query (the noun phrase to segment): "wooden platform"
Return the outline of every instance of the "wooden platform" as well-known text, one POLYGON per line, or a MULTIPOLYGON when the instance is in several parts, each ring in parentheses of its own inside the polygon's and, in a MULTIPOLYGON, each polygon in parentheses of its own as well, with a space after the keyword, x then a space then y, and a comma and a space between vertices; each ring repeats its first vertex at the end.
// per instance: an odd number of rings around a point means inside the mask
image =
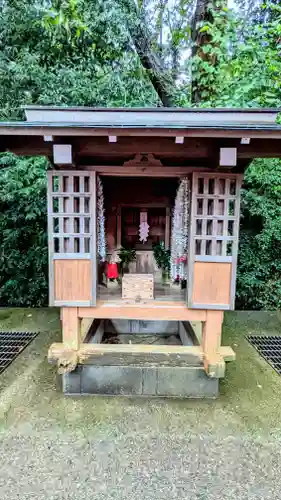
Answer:
MULTIPOLYGON (((185 294, 186 290, 181 290, 180 286, 176 287, 172 287, 168 285, 161 285, 160 283, 156 283, 154 287, 154 301, 160 301, 185 302, 185 294)), ((107 288, 106 286, 98 285, 98 298, 102 301, 109 301, 111 302, 117 299, 122 299, 122 292, 121 285, 115 288, 107 288)))
MULTIPOLYGON (((61 367, 65 368, 67 363, 75 363, 66 370, 63 370, 63 390, 65 394, 73 395, 88 394, 115 394, 133 396, 180 397, 189 398, 208 397, 215 398, 218 394, 218 376, 207 376, 203 365, 204 359, 204 353, 201 346, 134 345, 130 344, 117 345, 113 344, 82 344, 76 353, 64 348, 63 344, 53 344, 49 350, 48 359, 50 363, 56 363, 61 367)), ((226 347, 226 353, 222 348, 217 352, 223 363, 224 357, 229 359, 230 349, 226 347)))

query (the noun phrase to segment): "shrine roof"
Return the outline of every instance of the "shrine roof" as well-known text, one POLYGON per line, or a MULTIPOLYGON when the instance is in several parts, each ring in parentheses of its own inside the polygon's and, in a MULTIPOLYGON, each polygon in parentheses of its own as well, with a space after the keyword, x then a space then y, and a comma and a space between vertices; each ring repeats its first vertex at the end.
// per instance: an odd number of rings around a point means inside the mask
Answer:
POLYGON ((80 107, 42 106, 24 106, 26 121, 0 122, 0 135, 44 135, 69 136, 114 135, 129 135, 174 136, 178 135, 200 137, 241 137, 242 133, 251 138, 267 138, 281 139, 281 125, 277 124, 277 117, 280 109, 256 109, 214 108, 210 109, 202 108, 102 108, 80 107))

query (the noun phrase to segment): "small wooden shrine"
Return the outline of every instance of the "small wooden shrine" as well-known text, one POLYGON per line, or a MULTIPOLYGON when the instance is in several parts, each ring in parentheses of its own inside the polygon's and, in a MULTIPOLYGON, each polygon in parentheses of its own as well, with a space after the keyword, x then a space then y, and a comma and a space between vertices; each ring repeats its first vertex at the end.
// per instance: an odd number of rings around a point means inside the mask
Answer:
POLYGON ((65 394, 96 393, 196 397, 204 396, 215 397, 218 391, 218 379, 225 376, 225 362, 236 358, 232 348, 220 345, 224 311, 234 310, 240 207, 240 192, 243 173, 254 157, 281 157, 281 127, 276 124, 277 110, 191 109, 115 109, 69 108, 30 106, 26 108, 26 122, 0 123, 2 151, 8 150, 20 155, 46 155, 51 162, 48 177, 49 300, 50 306, 61 307, 62 342, 49 347, 49 361, 57 364, 63 376, 65 394), (142 343, 116 343, 108 341, 113 333, 160 331, 172 331, 180 341, 169 344, 142 343))

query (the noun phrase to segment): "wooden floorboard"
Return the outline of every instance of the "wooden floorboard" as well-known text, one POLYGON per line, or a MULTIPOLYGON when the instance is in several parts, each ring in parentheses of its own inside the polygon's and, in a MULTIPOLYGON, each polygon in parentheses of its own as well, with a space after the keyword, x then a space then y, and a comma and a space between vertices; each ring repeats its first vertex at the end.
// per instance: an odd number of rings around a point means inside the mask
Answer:
MULTIPOLYGON (((180 302, 185 301, 185 290, 181 290, 180 287, 176 288, 159 284, 155 284, 154 289, 154 300, 160 301, 164 301, 169 300, 176 302, 180 302)), ((115 288, 107 288, 106 286, 98 285, 98 298, 103 301, 110 301, 122 298, 122 292, 121 285, 115 288)))

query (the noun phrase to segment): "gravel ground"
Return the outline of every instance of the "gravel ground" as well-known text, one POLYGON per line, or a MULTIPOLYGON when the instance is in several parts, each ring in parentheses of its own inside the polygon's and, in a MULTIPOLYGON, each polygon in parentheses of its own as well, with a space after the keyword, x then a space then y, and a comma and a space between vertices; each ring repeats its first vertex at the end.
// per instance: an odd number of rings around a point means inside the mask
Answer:
POLYGON ((281 489, 281 416, 280 401, 281 379, 255 352, 243 338, 243 333, 262 333, 275 334, 281 330, 278 314, 244 313, 228 315, 225 325, 225 344, 232 344, 238 355, 237 362, 229 365, 227 379, 222 383, 220 400, 214 401, 194 401, 90 397, 86 398, 67 398, 62 396, 54 368, 48 365, 45 357, 48 344, 59 339, 59 324, 57 310, 0 312, 0 328, 40 330, 40 335, 0 377, 0 500, 28 499, 99 500, 115 499, 122 500, 185 499, 218 500, 233 499, 240 500, 279 499, 281 489))

